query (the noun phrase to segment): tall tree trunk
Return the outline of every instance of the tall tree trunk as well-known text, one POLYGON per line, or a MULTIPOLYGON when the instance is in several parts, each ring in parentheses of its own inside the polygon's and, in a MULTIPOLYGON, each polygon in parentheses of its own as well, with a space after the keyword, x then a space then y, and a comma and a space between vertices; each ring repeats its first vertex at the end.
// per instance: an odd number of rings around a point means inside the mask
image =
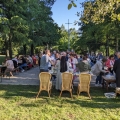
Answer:
POLYGON ((26 57, 26 44, 24 44, 23 47, 24 54, 26 57))
POLYGON ((120 50, 119 49, 119 46, 118 41, 119 43, 118 38, 114 38, 116 39, 116 51, 120 50))
POLYGON ((12 39, 11 33, 10 31, 9 38, 9 56, 12 60, 12 42, 11 39, 12 41, 11 37, 12 39))
POLYGON ((8 42, 5 38, 4 47, 5 45, 5 53, 6 57, 9 57, 9 51, 8 42))
POLYGON ((109 56, 109 45, 108 36, 106 36, 106 56, 109 56))
POLYGON ((34 46, 35 45, 31 44, 31 55, 35 54, 34 53, 34 46))

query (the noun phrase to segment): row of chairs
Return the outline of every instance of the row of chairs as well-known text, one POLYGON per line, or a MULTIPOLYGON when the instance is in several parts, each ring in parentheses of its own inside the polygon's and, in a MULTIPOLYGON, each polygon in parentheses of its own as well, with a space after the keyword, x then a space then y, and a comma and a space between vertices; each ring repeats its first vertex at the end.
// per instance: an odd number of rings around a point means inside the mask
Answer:
MULTIPOLYGON (((47 91, 49 96, 50 97, 52 86, 52 82, 49 80, 51 80, 51 76, 52 76, 50 73, 46 72, 42 72, 39 74, 40 86, 39 91, 36 97, 37 99, 41 91, 47 91)), ((83 73, 79 75, 79 81, 80 81, 78 85, 78 89, 77 92, 78 96, 79 96, 81 92, 87 92, 90 99, 91 99, 90 92, 89 94, 90 88, 91 75, 89 74, 88 74, 83 73)), ((72 99, 72 91, 73 85, 72 83, 73 79, 73 75, 72 73, 68 73, 64 72, 66 73, 62 73, 62 82, 60 96, 61 97, 63 91, 69 91, 71 96, 72 99)))

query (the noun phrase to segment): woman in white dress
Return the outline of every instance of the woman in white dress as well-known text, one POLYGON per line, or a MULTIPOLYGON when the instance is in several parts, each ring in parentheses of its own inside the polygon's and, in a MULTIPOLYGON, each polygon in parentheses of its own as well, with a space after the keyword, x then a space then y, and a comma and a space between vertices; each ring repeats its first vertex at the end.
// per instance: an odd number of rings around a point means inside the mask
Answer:
POLYGON ((56 53, 56 62, 55 66, 57 74, 56 77, 56 89, 59 90, 61 89, 60 84, 61 86, 61 78, 60 74, 61 76, 60 69, 60 54, 58 53, 56 53))
POLYGON ((56 83, 56 88, 57 90, 61 90, 61 86, 62 82, 61 73, 66 72, 68 69, 68 65, 66 60, 66 56, 61 56, 61 60, 60 57, 60 55, 58 54, 56 54, 57 59, 56 64, 55 66, 57 70, 56 83))

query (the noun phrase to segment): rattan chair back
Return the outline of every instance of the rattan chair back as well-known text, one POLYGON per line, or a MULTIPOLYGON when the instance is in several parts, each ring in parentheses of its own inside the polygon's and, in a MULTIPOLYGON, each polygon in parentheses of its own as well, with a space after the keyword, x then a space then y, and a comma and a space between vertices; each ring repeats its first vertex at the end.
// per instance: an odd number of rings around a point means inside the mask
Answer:
POLYGON ((79 75, 80 84, 80 88, 81 90, 79 91, 88 91, 90 84, 91 79, 91 75, 90 74, 82 73, 79 75))
POLYGON ((81 73, 79 76, 79 80, 80 84, 78 84, 78 92, 77 90, 78 95, 82 92, 87 92, 90 99, 91 99, 90 92, 89 94, 90 88, 91 75, 86 73, 81 73))
POLYGON ((72 98, 72 86, 73 74, 72 73, 68 73, 64 72, 63 74, 62 72, 62 83, 60 96, 61 98, 62 92, 63 91, 69 91, 72 98))
POLYGON ((66 73, 62 73, 62 89, 64 90, 68 90, 69 91, 70 90, 72 85, 73 75, 72 73, 68 73, 64 72, 66 73))
POLYGON ((47 72, 42 72, 39 74, 40 86, 41 90, 48 90, 49 88, 50 81, 51 77, 51 74, 47 72))
POLYGON ((39 74, 40 86, 39 91, 36 98, 39 96, 40 92, 44 90, 45 91, 47 91, 49 96, 50 97, 52 85, 52 82, 50 81, 51 79, 51 74, 47 72, 42 72, 39 74))

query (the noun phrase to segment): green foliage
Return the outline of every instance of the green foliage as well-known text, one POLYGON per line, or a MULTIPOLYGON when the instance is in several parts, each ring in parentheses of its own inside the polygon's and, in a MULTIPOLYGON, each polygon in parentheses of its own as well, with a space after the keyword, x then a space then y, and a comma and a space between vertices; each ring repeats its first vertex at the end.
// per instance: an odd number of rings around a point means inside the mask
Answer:
POLYGON ((19 46, 19 48, 24 45, 26 44, 29 45, 33 44, 34 46, 35 47, 45 45, 43 46, 51 45, 51 46, 55 44, 60 37, 60 35, 58 31, 59 29, 58 25, 53 21, 52 16, 51 6, 54 4, 55 0, 46 0, 42 1, 34 0, 27 0, 29 1, 24 0, 18 1, 20 0, 9 0, 11 1, 6 0, 2 0, 0 8, 0 15, 1 13, 0 22, 0 32, 2 40, 1 39, 2 43, 0 46, 1 47, 6 50, 8 49, 11 56, 12 54, 11 50, 12 51, 19 46), (1 45, 5 45, 5 47, 3 46, 1 45), (14 49, 13 47, 14 45, 14 49))
POLYGON ((79 44, 79 48, 83 47, 82 48, 83 50, 87 50, 87 46, 88 47, 90 51, 95 51, 101 49, 101 46, 105 48, 107 52, 106 51, 107 56, 109 53, 109 49, 114 51, 117 50, 117 51, 120 49, 118 45, 119 45, 120 41, 120 37, 119 33, 120 29, 120 14, 119 16, 120 10, 120 1, 118 0, 92 0, 94 1, 89 0, 87 1, 86 1, 81 4, 84 10, 83 11, 81 15, 78 13, 78 17, 80 15, 80 20, 81 25, 80 32, 80 39, 75 43, 78 44, 79 44))
POLYGON ((0 65, 1 65, 3 61, 4 63, 6 56, 5 55, 0 55, 0 65))
MULTIPOLYGON (((60 31, 59 31, 61 35, 61 37, 58 42, 58 49, 61 51, 66 51, 68 48, 68 32, 65 28, 64 25, 62 25, 60 31)), ((77 50, 76 49, 76 45, 75 47, 76 43, 77 39, 78 41, 78 35, 76 30, 74 29, 70 29, 69 32, 70 36, 69 34, 70 48, 71 49, 77 50)))
POLYGON ((68 6, 68 10, 72 8, 72 5, 71 2, 68 6))
POLYGON ((71 6, 77 7, 77 6, 74 1, 75 0, 70 0, 70 3, 68 5, 68 10, 69 10, 73 7, 71 6))

